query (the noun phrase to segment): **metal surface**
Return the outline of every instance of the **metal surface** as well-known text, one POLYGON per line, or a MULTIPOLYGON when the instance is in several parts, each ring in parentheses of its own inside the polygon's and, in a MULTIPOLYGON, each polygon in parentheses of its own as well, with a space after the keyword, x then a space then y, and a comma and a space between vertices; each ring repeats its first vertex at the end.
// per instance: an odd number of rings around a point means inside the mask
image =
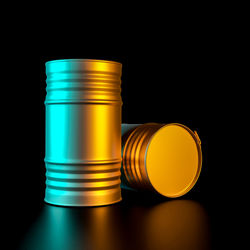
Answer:
POLYGON ((45 201, 52 204, 67 206, 96 206, 110 204, 121 201, 120 182, 121 152, 121 108, 122 102, 120 93, 121 75, 122 64, 116 62, 100 60, 70 59, 67 60, 60 60, 50 61, 46 63, 47 87, 47 94, 45 102, 46 108, 46 154, 45 158, 46 170, 46 184, 45 201))
POLYGON ((196 131, 192 131, 184 125, 175 123, 167 124, 148 123, 143 125, 133 124, 122 124, 122 159, 122 187, 137 190, 146 190, 155 191, 166 197, 178 197, 187 193, 195 184, 198 179, 201 170, 202 160, 201 142, 196 131))

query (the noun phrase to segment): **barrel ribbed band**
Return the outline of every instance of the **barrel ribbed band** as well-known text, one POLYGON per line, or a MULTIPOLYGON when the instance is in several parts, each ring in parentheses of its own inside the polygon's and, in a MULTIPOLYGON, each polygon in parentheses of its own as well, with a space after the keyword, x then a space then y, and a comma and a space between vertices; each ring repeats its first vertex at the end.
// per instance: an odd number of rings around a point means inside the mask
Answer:
POLYGON ((121 64, 114 62, 102 60, 88 60, 72 59, 70 60, 61 60, 51 61, 46 63, 46 73, 47 77, 46 81, 47 85, 46 89, 47 93, 45 104, 88 103, 93 103, 122 105, 121 94, 121 64))
POLYGON ((76 199, 78 206, 92 206, 108 204, 119 201, 120 199, 120 161, 106 162, 93 164, 81 163, 60 163, 50 162, 45 160, 46 166, 46 196, 45 200, 46 202, 58 205, 76 205, 76 199), (116 199, 113 198, 115 194, 116 199))
POLYGON ((151 137, 159 128, 163 126, 162 124, 151 123, 147 123, 139 126, 133 130, 133 131, 129 136, 126 141, 123 151, 123 171, 127 181, 132 188, 139 189, 153 189, 153 188, 148 178, 145 162, 145 158, 147 147, 151 137))

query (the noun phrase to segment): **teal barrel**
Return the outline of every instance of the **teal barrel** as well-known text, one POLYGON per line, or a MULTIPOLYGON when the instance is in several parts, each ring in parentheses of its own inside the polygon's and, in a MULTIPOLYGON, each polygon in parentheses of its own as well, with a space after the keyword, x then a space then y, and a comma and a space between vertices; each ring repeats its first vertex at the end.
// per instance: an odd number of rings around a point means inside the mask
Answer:
POLYGON ((116 62, 101 60, 73 59, 61 60, 50 61, 46 63, 47 87, 47 94, 45 102, 46 110, 46 150, 45 154, 46 176, 46 181, 45 202, 52 204, 66 206, 95 206, 111 204, 121 200, 120 179, 121 155, 121 107, 122 103, 121 96, 121 71, 122 65, 116 62))

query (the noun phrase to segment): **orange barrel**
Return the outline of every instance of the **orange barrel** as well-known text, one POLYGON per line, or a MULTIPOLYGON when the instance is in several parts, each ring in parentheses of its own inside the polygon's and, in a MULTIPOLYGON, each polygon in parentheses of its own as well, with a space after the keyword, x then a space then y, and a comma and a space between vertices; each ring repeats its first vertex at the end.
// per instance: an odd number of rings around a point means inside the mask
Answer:
POLYGON ((149 190, 157 192, 164 196, 173 198, 181 196, 187 193, 195 184, 198 179, 201 170, 202 162, 202 158, 201 143, 197 133, 192 131, 187 127, 181 124, 174 123, 166 124, 148 123, 143 125, 135 124, 122 124, 122 187, 140 190, 149 190))
POLYGON ((122 65, 116 62, 101 60, 71 59, 50 61, 46 63, 47 87, 47 94, 45 102, 46 108, 46 154, 45 158, 46 170, 46 184, 45 201, 52 204, 66 206, 96 206, 110 204, 121 201, 120 182, 121 152, 121 107, 122 103, 121 96, 121 73, 122 65))

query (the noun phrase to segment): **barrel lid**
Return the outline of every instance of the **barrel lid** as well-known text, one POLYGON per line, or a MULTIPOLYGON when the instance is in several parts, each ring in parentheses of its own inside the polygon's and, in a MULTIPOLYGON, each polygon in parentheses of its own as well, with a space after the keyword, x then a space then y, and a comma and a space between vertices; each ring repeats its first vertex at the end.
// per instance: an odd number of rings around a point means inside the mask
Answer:
POLYGON ((47 76, 51 74, 52 73, 69 73, 84 72, 91 73, 95 72, 108 74, 106 73, 108 73, 112 75, 121 75, 122 64, 118 62, 105 60, 89 59, 57 59, 59 60, 54 60, 48 61, 45 63, 46 67, 46 74, 47 76))
POLYGON ((194 185, 198 179, 201 170, 202 158, 201 143, 197 133, 192 131, 187 127, 181 124, 176 123, 172 123, 161 127, 160 129, 155 132, 148 143, 145 158, 146 169, 149 180, 155 190, 162 195, 169 197, 178 197, 183 195, 189 191, 194 185))

